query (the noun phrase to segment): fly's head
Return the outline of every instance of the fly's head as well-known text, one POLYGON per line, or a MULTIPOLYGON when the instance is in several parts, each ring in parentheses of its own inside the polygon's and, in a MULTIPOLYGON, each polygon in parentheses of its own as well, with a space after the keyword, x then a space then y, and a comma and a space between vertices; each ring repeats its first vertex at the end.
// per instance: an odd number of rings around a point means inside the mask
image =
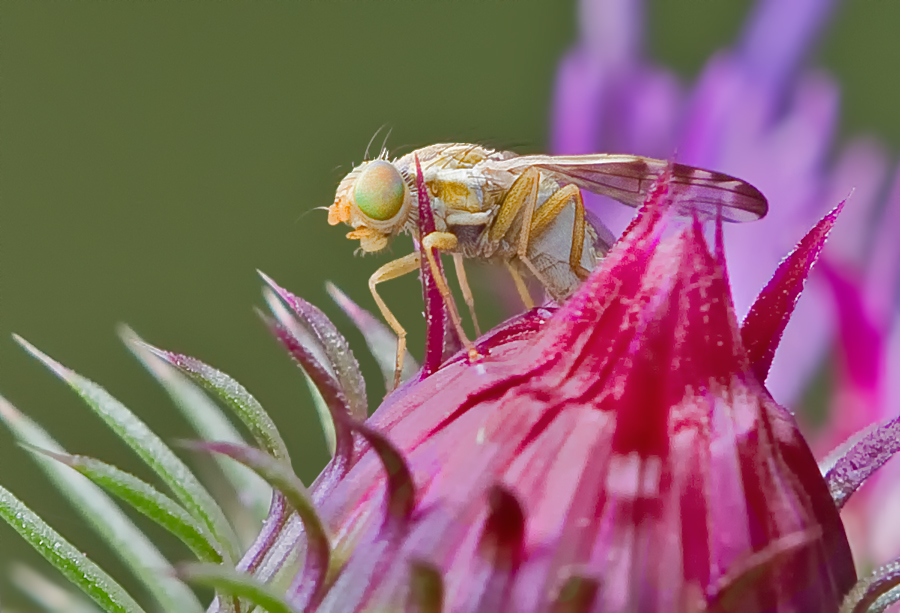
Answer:
POLYGON ((394 164, 384 159, 378 159, 363 163, 352 170, 340 183, 334 203, 329 207, 328 221, 332 226, 342 222, 351 226, 354 230, 347 234, 347 238, 360 241, 360 247, 367 252, 375 252, 384 249, 391 238, 399 233, 410 214, 413 202, 409 185, 404 177, 394 164))

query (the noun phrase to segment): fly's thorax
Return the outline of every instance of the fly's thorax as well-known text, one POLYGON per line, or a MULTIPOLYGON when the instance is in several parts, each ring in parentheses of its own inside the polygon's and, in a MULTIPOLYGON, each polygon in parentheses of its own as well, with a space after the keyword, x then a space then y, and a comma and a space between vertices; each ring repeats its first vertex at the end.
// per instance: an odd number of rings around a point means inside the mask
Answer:
POLYGON ((334 203, 329 208, 328 224, 346 223, 354 229, 346 235, 348 239, 360 241, 360 247, 367 252, 375 252, 384 249, 392 238, 398 234, 409 222, 414 200, 408 177, 392 163, 385 160, 373 160, 359 165, 344 177, 338 187, 334 203))
POLYGON ((493 169, 500 161, 515 157, 514 153, 494 150, 476 145, 456 143, 435 145, 417 150, 398 159, 395 163, 400 170, 413 178, 415 173, 415 158, 419 160, 435 213, 469 212, 473 213, 487 211, 494 205, 498 195, 504 193, 515 178, 514 173, 493 169))
MULTIPOLYGON (((476 227, 476 236, 491 219, 491 208, 485 197, 487 178, 475 167, 460 163, 459 159, 445 158, 432 152, 425 152, 430 154, 423 163, 420 157, 424 182, 427 188, 436 231, 453 233, 462 241, 471 234, 470 227, 476 227)), ((402 230, 419 239, 417 208, 413 207, 402 230)), ((414 155, 418 155, 422 149, 399 159, 396 163, 399 168, 408 175, 414 174, 414 155)), ((462 146, 455 145, 446 147, 454 151, 462 146)), ((469 157, 473 157, 475 153, 469 151, 469 157)), ((412 195, 416 198, 415 188, 412 195)))
POLYGON ((448 176, 436 178, 427 184, 433 201, 432 208, 441 210, 446 215, 454 212, 467 213, 475 213, 483 211, 483 181, 469 171, 441 173, 448 176))
POLYGON ((451 169, 470 168, 486 162, 504 160, 517 155, 511 152, 499 151, 476 144, 460 143, 440 143, 418 149, 396 160, 398 165, 408 164, 414 168, 414 158, 418 158, 423 170, 427 175, 429 168, 451 169))

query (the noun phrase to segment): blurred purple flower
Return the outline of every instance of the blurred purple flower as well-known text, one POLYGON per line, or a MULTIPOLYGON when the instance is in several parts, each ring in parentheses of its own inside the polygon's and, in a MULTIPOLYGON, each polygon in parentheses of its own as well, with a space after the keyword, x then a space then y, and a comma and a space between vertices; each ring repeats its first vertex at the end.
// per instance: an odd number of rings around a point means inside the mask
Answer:
MULTIPOLYGON (((813 277, 787 329, 766 385, 779 403, 796 409, 808 384, 834 346, 836 352, 831 416, 816 448, 832 447, 860 428, 896 413, 900 392, 889 390, 887 373, 900 371, 900 344, 895 302, 900 274, 900 179, 880 207, 888 170, 887 157, 878 143, 862 138, 853 140, 829 163, 838 118, 839 88, 829 75, 803 66, 804 55, 828 21, 837 2, 830 0, 758 0, 736 43, 711 57, 693 87, 685 88, 673 73, 645 59, 642 52, 643 4, 637 0, 581 0, 580 39, 561 62, 557 78, 552 125, 553 153, 572 154, 606 151, 669 158, 741 177, 760 188, 771 204, 768 216, 759 222, 726 228, 730 275, 737 314, 743 315, 783 254, 818 217, 852 192, 842 219, 823 253, 823 264, 813 277)), ((586 201, 616 233, 623 228, 631 212, 586 194, 586 201)), ((900 529, 889 544, 881 537, 876 559, 895 556, 900 547, 900 529)), ((886 507, 883 499, 871 514, 886 507)))

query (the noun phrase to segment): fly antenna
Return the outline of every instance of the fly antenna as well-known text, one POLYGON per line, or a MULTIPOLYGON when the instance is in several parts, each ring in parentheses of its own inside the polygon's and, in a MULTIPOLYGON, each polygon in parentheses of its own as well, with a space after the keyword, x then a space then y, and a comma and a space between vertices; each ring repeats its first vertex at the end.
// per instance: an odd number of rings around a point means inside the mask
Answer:
POLYGON ((364 160, 369 160, 369 151, 372 143, 377 136, 386 126, 386 124, 382 124, 371 137, 367 145, 364 156, 364 160))
POLYGON ((299 223, 305 216, 314 211, 321 210, 328 211, 329 207, 322 206, 318 207, 314 207, 307 210, 301 214, 296 218, 294 223, 299 223))

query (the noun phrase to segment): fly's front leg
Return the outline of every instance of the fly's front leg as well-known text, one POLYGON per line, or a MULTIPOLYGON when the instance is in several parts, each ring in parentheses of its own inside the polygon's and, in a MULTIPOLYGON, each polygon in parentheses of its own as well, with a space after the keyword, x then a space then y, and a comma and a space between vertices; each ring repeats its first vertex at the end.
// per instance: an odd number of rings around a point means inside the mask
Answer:
POLYGON ((564 209, 572 201, 575 206, 575 216, 569 260, 570 266, 578 278, 582 280, 586 279, 590 272, 581 265, 585 236, 585 214, 583 201, 579 187, 570 184, 560 189, 550 196, 536 212, 532 221, 530 233, 533 238, 539 236, 564 209))
POLYGON ((451 320, 463 344, 467 350, 471 362, 481 357, 472 343, 468 338, 462 326, 459 314, 445 278, 438 267, 437 260, 434 253, 435 248, 446 251, 454 250, 458 243, 457 237, 453 234, 445 232, 434 232, 423 237, 422 244, 429 262, 433 276, 450 314, 451 320))
POLYGON ((376 287, 379 283, 400 277, 418 269, 420 265, 420 257, 418 252, 414 252, 385 264, 375 271, 369 279, 369 289, 379 308, 383 317, 398 337, 394 379, 392 390, 399 386, 403 363, 403 359, 406 349, 406 331, 392 313, 378 293, 376 287))

